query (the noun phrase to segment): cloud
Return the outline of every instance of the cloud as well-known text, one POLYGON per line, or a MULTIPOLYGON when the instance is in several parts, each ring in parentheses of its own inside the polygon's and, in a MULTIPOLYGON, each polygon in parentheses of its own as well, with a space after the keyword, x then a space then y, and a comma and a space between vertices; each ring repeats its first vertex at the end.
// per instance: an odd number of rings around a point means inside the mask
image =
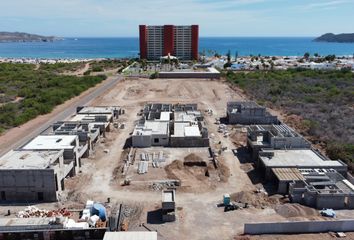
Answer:
MULTIPOLYGON (((314 9, 332 9, 350 2, 346 0, 295 0, 180 0, 176 1, 158 0, 62 0, 58 1, 44 0, 1 0, 0 5, 0 29, 12 31, 16 30, 35 32, 40 34, 68 36, 138 36, 137 25, 142 24, 199 24, 201 36, 227 36, 294 35, 307 31, 305 35, 318 30, 319 26, 305 29, 298 24, 300 19, 306 19, 313 16, 314 9)), ((337 19, 333 23, 337 23, 346 18, 353 24, 351 13, 342 14, 349 11, 349 7, 342 7, 340 14, 337 9, 337 19)), ((328 20, 328 16, 317 11, 316 21, 322 22, 328 20)), ((345 26, 337 24, 339 29, 345 26)), ((346 29, 353 25, 348 23, 346 29)))
POLYGON ((304 6, 304 9, 309 9, 307 10, 314 9, 332 9, 340 5, 345 4, 350 2, 347 0, 334 0, 332 1, 321 2, 311 3, 304 6))

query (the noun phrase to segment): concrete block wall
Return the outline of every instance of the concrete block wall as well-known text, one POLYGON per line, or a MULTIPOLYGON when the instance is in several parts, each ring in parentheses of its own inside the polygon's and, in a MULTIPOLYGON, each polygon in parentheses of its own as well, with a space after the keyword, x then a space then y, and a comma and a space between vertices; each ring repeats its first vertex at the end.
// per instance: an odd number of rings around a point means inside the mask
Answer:
POLYGON ((316 203, 316 208, 319 209, 327 208, 338 209, 342 209, 346 208, 346 205, 345 200, 346 194, 317 194, 316 203))
POLYGON ((311 144, 308 142, 302 137, 274 137, 270 139, 271 146, 276 149, 282 149, 286 147, 287 149, 291 148, 296 149, 307 149, 311 148, 311 144))
POLYGON ((168 146, 169 144, 169 136, 167 135, 152 135, 151 138, 151 145, 154 146, 168 146), (155 140, 158 140, 158 142, 155 142, 155 140))
POLYGON ((209 147, 209 140, 208 138, 192 137, 171 137, 170 140, 170 146, 173 147, 209 147))
POLYGON ((271 234, 308 233, 333 232, 350 232, 354 231, 354 219, 349 219, 347 220, 323 221, 308 221, 286 222, 259 223, 248 223, 244 225, 244 234, 271 234))
POLYGON ((2 169, 0 172, 0 189, 1 193, 0 202, 7 202, 9 201, 14 202, 28 202, 33 201, 33 202, 41 200, 42 201, 48 201, 48 202, 57 200, 56 188, 57 188, 55 176, 55 173, 53 169, 28 169, 20 170, 2 169), (38 199, 42 196, 39 195, 43 195, 43 199, 38 199))
POLYGON ((159 72, 158 77, 159 78, 195 78, 212 79, 219 79, 220 77, 220 73, 204 72, 159 72))
POLYGON ((133 135, 132 138, 132 145, 135 147, 151 147, 151 135, 133 135))
POLYGON ((238 113, 232 114, 234 113, 228 113, 228 116, 227 114, 229 124, 242 124, 246 125, 257 124, 278 124, 279 121, 278 120, 276 116, 270 116, 272 115, 266 116, 259 116, 245 115, 238 113))
POLYGON ((354 195, 348 195, 347 198, 347 208, 352 209, 354 209, 354 195))
POLYGON ((304 194, 304 198, 303 200, 305 205, 309 206, 310 207, 316 208, 316 204, 317 192, 313 191, 309 191, 307 190, 304 194))

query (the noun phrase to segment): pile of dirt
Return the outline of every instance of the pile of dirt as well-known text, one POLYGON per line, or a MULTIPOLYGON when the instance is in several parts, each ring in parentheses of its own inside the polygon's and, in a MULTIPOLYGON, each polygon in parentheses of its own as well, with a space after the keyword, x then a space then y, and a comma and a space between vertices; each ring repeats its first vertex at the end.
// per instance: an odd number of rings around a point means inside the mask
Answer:
POLYGON ((184 163, 182 163, 186 166, 190 166, 191 167, 195 166, 202 167, 207 167, 207 163, 199 156, 193 153, 192 153, 188 155, 184 158, 184 163))
POLYGON ((230 169, 226 165, 221 162, 219 162, 218 166, 218 170, 221 183, 222 182, 228 182, 228 180, 231 174, 230 173, 230 169))
POLYGON ((301 217, 320 217, 320 216, 319 212, 315 209, 311 208, 298 204, 284 204, 282 205, 278 205, 274 208, 277 213, 282 216, 286 218, 301 217))
POLYGON ((247 133, 240 130, 236 131, 231 131, 231 132, 229 136, 230 139, 235 146, 238 147, 246 146, 247 144, 247 133))
POLYGON ((204 160, 199 156, 193 153, 192 153, 188 155, 184 158, 185 163, 186 161, 191 162, 199 162, 204 160))
POLYGON ((268 197, 267 193, 262 192, 246 191, 242 191, 240 192, 234 193, 230 195, 232 201, 244 203, 247 203, 252 206, 256 208, 261 208, 269 206, 273 206, 279 204, 279 199, 275 198, 268 197))

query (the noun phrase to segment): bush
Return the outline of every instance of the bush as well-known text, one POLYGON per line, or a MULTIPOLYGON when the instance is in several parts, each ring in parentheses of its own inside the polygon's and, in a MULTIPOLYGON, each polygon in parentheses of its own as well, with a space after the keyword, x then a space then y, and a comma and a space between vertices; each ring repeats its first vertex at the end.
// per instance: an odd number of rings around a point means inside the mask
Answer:
POLYGON ((79 77, 73 76, 58 75, 55 67, 62 69, 63 65, 59 64, 48 65, 35 71, 34 65, 26 64, 20 64, 0 63, 0 88, 2 91, 5 99, 9 101, 0 107, 0 128, 5 130, 24 123, 40 114, 45 114, 51 112, 54 107, 77 95, 107 78, 104 75, 79 77), (9 102, 18 97, 24 98, 17 102, 9 102))
POLYGON ((158 78, 158 72, 155 72, 150 75, 150 79, 154 79, 158 78))
POLYGON ((84 72, 83 75, 85 76, 89 76, 91 74, 91 70, 88 70, 84 72))
POLYGON ((92 68, 92 71, 95 72, 102 72, 105 70, 103 68, 99 66, 96 66, 92 68))
POLYGON ((323 142, 328 145, 327 150, 330 157, 339 157, 348 163, 354 162, 354 155, 351 149, 346 144, 353 146, 354 142, 354 131, 352 124, 354 121, 354 116, 352 106, 354 106, 354 73, 346 71, 332 71, 297 69, 283 70, 285 71, 253 72, 246 73, 240 72, 223 71, 222 75, 230 82, 236 85, 242 89, 253 99, 269 107, 282 108, 285 113, 300 115, 304 121, 297 123, 289 122, 288 124, 294 127, 298 127, 302 134, 309 137, 314 142, 323 142), (334 145, 328 144, 333 142, 337 143, 334 145))

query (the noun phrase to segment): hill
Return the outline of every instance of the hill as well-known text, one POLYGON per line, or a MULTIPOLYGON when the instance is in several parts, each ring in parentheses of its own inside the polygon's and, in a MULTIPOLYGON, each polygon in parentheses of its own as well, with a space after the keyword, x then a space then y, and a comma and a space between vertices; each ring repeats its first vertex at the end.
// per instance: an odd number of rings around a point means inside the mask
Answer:
POLYGON ((44 36, 33 34, 18 32, 0 32, 0 42, 51 42, 53 41, 60 40, 62 39, 57 37, 51 36, 44 36))
POLYGON ((331 33, 327 33, 315 39, 314 40, 314 41, 321 42, 330 42, 347 43, 354 43, 354 33, 342 34, 336 34, 338 35, 331 33))

